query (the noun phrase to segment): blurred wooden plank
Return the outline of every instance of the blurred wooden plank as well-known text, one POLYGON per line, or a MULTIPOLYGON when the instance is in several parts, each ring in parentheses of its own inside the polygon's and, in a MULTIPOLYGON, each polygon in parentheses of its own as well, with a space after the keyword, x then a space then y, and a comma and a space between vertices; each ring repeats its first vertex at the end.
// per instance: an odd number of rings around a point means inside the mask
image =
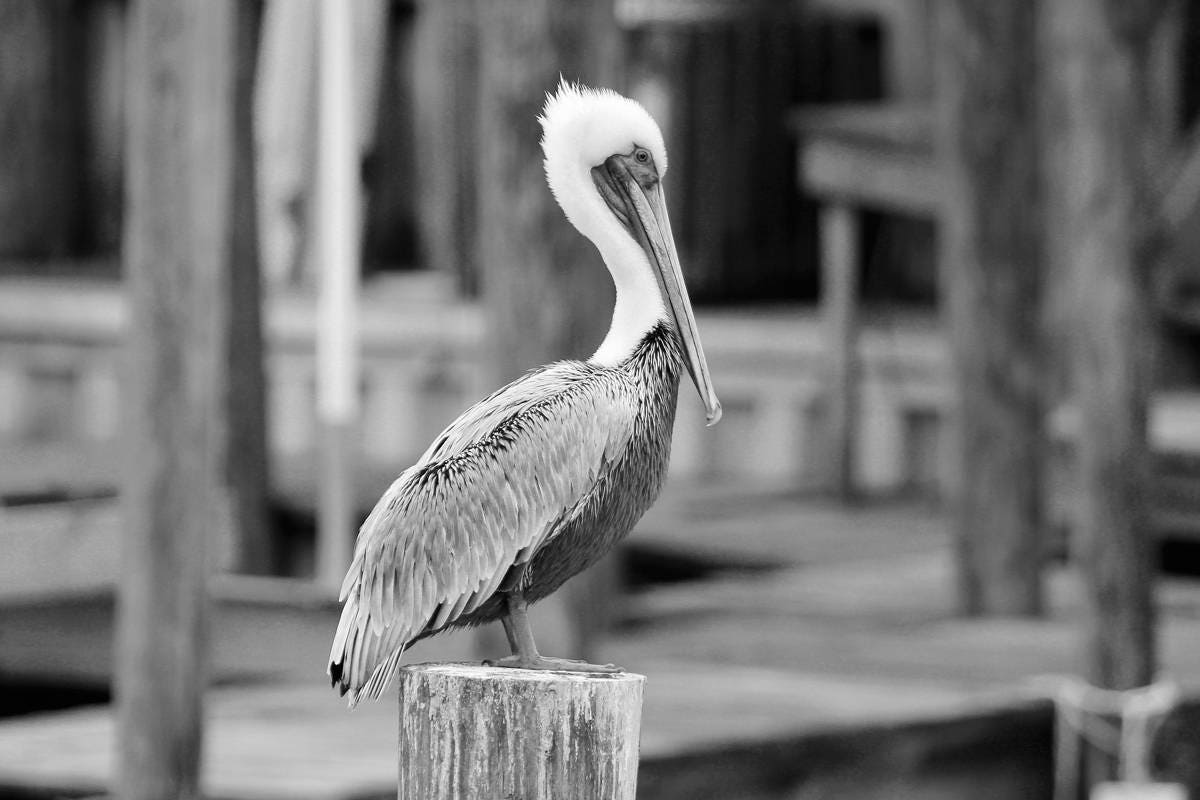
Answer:
POLYGON ((794 4, 777 0, 617 0, 615 7, 616 18, 622 26, 633 28, 648 25, 699 25, 743 20, 790 13, 794 4))
POLYGON ((888 151, 907 152, 932 158, 934 143, 932 107, 924 103, 854 103, 848 102, 805 106, 795 109, 789 117, 789 124, 795 132, 819 138, 827 138, 848 144, 888 151))
POLYGON ((891 16, 896 6, 913 5, 912 0, 805 0, 807 6, 810 10, 831 15, 877 19, 885 19, 891 16))
POLYGON ((883 106, 871 104, 807 108, 793 112, 788 124, 799 138, 798 180, 801 188, 821 198, 831 198, 910 215, 924 216, 937 214, 942 198, 941 180, 933 158, 932 118, 928 106, 883 106))

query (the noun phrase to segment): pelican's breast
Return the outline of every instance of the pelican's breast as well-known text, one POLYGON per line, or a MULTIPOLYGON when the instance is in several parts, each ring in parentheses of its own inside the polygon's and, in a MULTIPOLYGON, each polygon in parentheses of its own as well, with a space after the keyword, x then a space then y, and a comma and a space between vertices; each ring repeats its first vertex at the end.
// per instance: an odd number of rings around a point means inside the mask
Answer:
POLYGON ((596 562, 628 534, 659 494, 668 466, 682 360, 676 334, 663 323, 650 331, 627 361, 608 370, 611 380, 620 387, 622 397, 636 409, 630 418, 631 431, 624 448, 602 470, 592 491, 560 531, 539 550, 532 562, 526 596, 532 601, 549 595, 571 577, 596 562))

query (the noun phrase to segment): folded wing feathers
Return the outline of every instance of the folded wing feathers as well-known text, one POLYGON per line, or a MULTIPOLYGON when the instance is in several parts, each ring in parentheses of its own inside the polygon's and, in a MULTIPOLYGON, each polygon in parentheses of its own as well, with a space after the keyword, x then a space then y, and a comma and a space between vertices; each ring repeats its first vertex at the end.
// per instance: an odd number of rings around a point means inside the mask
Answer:
MULTIPOLYGON (((547 392, 557 373, 575 370, 584 381, 591 374, 581 368, 558 365, 506 388, 524 387, 506 406, 507 413, 476 407, 450 426, 419 461, 392 484, 361 528, 352 565, 339 595, 345 604, 331 653, 331 675, 340 665, 340 685, 354 704, 362 694, 378 696, 394 676, 405 648, 419 634, 441 628, 477 608, 496 592, 512 564, 527 561, 580 505, 594 485, 600 469, 615 447, 614 439, 624 442, 629 432, 610 386, 608 391, 571 392, 572 382, 558 375, 557 394, 547 392)), ((501 391, 484 403, 504 401, 501 391)))

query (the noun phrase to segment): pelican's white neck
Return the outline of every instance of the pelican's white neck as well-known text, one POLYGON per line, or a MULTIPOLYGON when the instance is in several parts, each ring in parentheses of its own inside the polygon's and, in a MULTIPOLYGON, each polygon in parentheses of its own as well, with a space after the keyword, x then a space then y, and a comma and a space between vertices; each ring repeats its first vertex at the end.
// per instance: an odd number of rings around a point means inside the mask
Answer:
POLYGON ((660 290, 645 255, 628 234, 620 230, 633 248, 611 248, 617 252, 609 252, 601 245, 600 250, 614 280, 616 295, 611 326, 604 340, 589 361, 600 366, 614 367, 628 359, 644 338, 658 323, 666 318, 666 312, 660 290))
POLYGON ((629 153, 637 146, 648 148, 661 175, 665 174, 667 162, 661 131, 641 105, 609 90, 595 90, 562 81, 556 92, 548 96, 542 117, 544 162, 548 185, 570 222, 598 248, 613 278, 617 292, 611 328, 590 362, 613 367, 627 359, 646 335, 665 315, 665 306, 655 274, 644 251, 608 207, 593 182, 591 170, 614 154, 629 153))

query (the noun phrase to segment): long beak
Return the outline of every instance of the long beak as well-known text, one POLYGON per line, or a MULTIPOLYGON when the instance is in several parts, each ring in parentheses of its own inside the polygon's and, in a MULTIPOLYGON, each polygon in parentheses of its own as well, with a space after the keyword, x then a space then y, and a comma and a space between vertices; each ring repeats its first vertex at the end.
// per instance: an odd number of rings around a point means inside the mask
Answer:
POLYGON ((617 186, 627 206, 629 227, 645 251, 654 269, 663 295, 684 348, 687 368, 705 406, 707 425, 715 425, 722 417, 722 407, 715 393, 676 250, 661 182, 644 189, 626 165, 616 157, 607 162, 609 176, 617 186))

